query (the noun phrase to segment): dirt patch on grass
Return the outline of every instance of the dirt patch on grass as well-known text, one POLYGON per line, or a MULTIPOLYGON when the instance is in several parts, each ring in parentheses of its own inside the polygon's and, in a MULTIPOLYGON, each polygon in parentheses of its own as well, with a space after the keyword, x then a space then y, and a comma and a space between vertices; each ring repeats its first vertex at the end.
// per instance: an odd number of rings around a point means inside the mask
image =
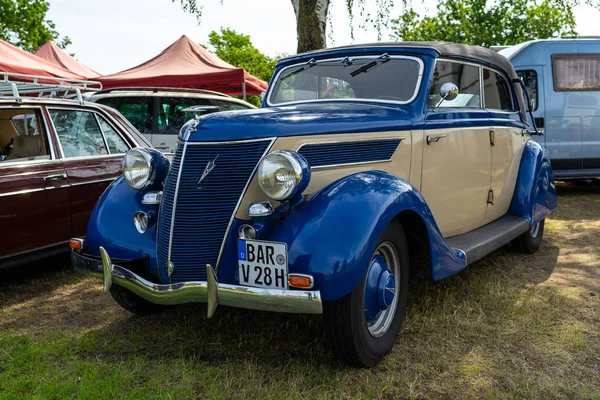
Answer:
POLYGON ((333 360, 324 344, 319 316, 281 315, 219 307, 214 318, 207 321, 203 305, 187 305, 150 317, 136 317, 119 308, 109 296, 102 294, 100 283, 71 271, 66 258, 51 269, 35 269, 14 279, 3 271, 0 279, 0 392, 62 398, 83 394, 89 397, 151 397, 164 398, 215 397, 344 398, 351 397, 392 398, 562 398, 567 399, 600 398, 600 185, 574 186, 560 184, 559 208, 546 223, 545 239, 539 253, 525 256, 504 248, 443 282, 412 280, 406 321, 392 353, 372 370, 358 370, 346 367, 333 360))

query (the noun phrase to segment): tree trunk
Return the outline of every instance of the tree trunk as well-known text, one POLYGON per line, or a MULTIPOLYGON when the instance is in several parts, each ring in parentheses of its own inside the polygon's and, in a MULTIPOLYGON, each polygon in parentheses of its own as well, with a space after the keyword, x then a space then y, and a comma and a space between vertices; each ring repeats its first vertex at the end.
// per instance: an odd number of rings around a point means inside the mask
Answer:
POLYGON ((299 53, 326 48, 326 32, 327 14, 330 0, 291 0, 297 20, 297 38, 298 40, 297 51, 299 53))

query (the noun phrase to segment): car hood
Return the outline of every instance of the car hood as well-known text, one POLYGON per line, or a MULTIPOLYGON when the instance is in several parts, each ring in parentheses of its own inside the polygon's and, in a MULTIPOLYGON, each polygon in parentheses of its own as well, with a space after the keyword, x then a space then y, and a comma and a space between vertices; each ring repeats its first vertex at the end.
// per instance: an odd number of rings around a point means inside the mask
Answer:
POLYGON ((259 138, 293 136, 342 133, 390 131, 410 129, 415 116, 408 107, 393 106, 364 103, 315 103, 281 107, 275 107, 252 110, 215 113, 201 118, 188 140, 192 142, 255 139, 259 138))

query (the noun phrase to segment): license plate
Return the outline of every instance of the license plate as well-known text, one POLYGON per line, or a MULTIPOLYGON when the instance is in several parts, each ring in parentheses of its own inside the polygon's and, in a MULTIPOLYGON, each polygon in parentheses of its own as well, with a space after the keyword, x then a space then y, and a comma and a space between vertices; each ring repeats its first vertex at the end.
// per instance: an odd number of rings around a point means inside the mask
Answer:
POLYGON ((272 242, 238 239, 238 265, 239 281, 241 285, 265 288, 280 289, 288 289, 288 271, 287 248, 286 243, 272 242))

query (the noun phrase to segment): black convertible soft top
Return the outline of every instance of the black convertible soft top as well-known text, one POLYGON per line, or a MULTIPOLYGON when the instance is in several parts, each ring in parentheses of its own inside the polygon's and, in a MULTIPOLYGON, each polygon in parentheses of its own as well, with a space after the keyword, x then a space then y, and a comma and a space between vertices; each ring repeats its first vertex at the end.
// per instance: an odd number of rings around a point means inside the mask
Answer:
POLYGON ((343 46, 304 53, 292 57, 316 55, 326 52, 332 52, 369 48, 409 48, 430 49, 438 52, 441 57, 449 58, 470 59, 475 60, 492 65, 505 72, 511 80, 515 89, 520 110, 524 121, 526 121, 525 113, 527 109, 520 83, 513 80, 519 79, 511 62, 504 56, 490 49, 479 46, 470 45, 447 42, 397 42, 381 42, 343 46))

